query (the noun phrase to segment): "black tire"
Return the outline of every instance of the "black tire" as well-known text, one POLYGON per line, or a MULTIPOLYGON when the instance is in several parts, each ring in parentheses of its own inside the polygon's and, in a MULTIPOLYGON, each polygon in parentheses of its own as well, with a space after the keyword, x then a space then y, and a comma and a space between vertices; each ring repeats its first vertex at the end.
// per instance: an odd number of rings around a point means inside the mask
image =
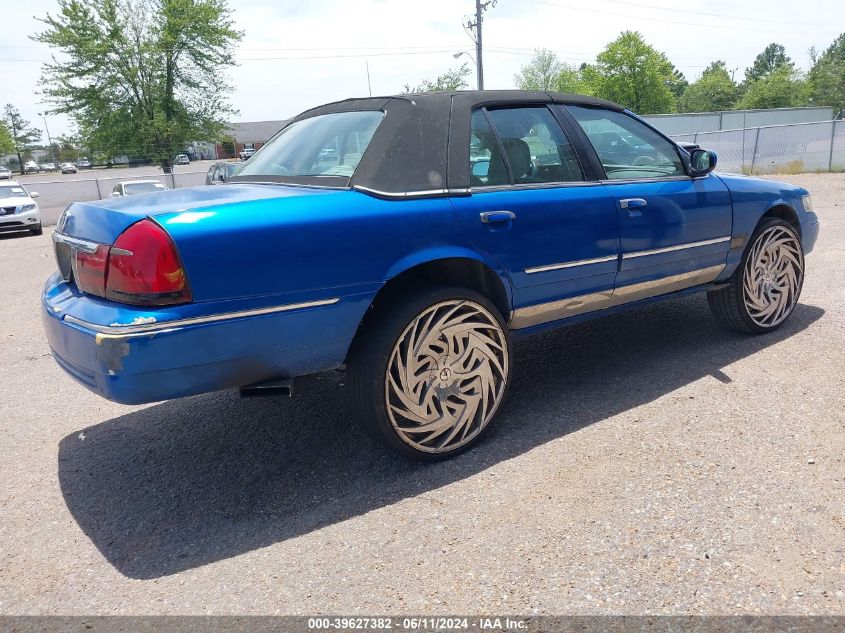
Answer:
POLYGON ((42 235, 43 231, 43 228, 40 222, 35 228, 30 228, 31 233, 34 235, 42 235))
POLYGON ((756 228, 748 242, 739 265, 724 287, 707 293, 708 303, 713 314, 720 323, 728 328, 747 333, 760 334, 773 331, 779 327, 788 319, 797 303, 803 285, 804 273, 804 259, 799 234, 793 225, 779 218, 764 218, 756 228), (750 266, 749 259, 754 256, 756 245, 775 231, 791 235, 797 244, 798 253, 795 257, 801 264, 793 267, 798 287, 788 293, 789 305, 784 307, 784 312, 778 320, 769 324, 761 322, 760 318, 752 315, 751 306, 754 302, 745 283, 745 275, 750 266))
POLYGON ((505 397, 511 376, 512 348, 508 330, 503 317, 489 299, 475 291, 461 287, 425 286, 392 296, 382 307, 376 306, 366 319, 351 348, 347 367, 355 412, 360 425, 369 435, 400 454, 421 461, 435 461, 449 458, 475 445, 489 429, 505 397), (481 336, 461 335, 451 341, 455 350, 464 349, 449 360, 449 351, 436 361, 430 351, 446 342, 446 334, 435 326, 429 331, 439 333, 436 337, 423 337, 422 341, 432 341, 423 356, 414 355, 413 360, 426 359, 415 373, 405 372, 405 384, 410 380, 419 386, 419 410, 435 408, 435 412, 424 422, 418 423, 401 414, 396 406, 388 407, 388 400, 402 404, 397 394, 409 392, 397 388, 397 357, 406 356, 416 336, 421 336, 429 325, 443 323, 448 332, 453 318, 480 325, 472 328, 474 333, 483 332, 481 336), (468 403, 460 412, 473 411, 472 415, 460 418, 470 421, 450 426, 428 445, 422 445, 428 434, 417 430, 413 425, 432 424, 445 419, 457 401, 468 403), (473 364, 479 363, 479 368, 472 370, 452 373, 447 363, 474 356, 470 349, 480 340, 480 347, 491 354, 476 354, 473 364), (459 445, 450 444, 448 440, 453 431, 459 435, 458 426, 463 430, 459 445), (494 402, 481 394, 495 393, 494 402), (499 347, 484 345, 485 341, 495 341, 499 347), (435 445, 441 441, 445 444, 440 449, 435 445), (393 374, 387 375, 392 362, 393 374))

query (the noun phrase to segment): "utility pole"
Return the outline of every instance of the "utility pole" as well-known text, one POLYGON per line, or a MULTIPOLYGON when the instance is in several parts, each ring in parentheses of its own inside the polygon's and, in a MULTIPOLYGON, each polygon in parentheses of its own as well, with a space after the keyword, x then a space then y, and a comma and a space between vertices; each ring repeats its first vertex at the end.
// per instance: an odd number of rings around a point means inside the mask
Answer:
POLYGON ((48 127, 45 113, 41 113, 40 115, 44 121, 46 133, 48 138, 48 142, 50 147, 50 151, 53 161, 54 167, 58 168, 58 161, 48 127))
POLYGON ((370 77, 369 66, 368 61, 366 61, 365 64, 367 77, 368 87, 369 96, 372 97, 372 93, 370 77))
POLYGON ((475 16, 475 20, 468 19, 464 27, 470 32, 475 42, 476 46, 477 86, 478 90, 484 90, 482 51, 482 32, 483 12, 490 7, 495 6, 497 0, 475 0, 476 9, 475 16))

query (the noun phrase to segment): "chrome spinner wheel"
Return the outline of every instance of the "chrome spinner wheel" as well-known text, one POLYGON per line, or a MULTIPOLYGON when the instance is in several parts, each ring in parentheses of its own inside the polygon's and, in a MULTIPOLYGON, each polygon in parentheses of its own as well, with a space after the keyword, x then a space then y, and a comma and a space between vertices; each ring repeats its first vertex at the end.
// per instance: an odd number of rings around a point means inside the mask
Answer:
POLYGON ((398 338, 388 362, 385 383, 386 408, 389 420, 399 438, 416 450, 431 453, 453 451, 470 442, 482 431, 494 415, 502 400, 508 379, 508 340, 496 318, 483 306, 469 300, 454 299, 432 305, 415 317, 398 338))
POLYGON ((773 225, 759 234, 746 261, 743 277, 743 294, 745 307, 748 315, 757 326, 764 328, 775 327, 787 318, 795 307, 802 287, 804 271, 804 258, 799 239, 792 230, 783 225, 773 225))

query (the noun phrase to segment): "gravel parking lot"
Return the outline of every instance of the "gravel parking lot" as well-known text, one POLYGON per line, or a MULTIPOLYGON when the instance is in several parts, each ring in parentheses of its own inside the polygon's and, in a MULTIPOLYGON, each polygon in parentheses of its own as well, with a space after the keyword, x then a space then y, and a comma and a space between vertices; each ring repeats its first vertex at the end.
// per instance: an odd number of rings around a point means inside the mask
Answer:
POLYGON ((41 284, 54 267, 49 236, 0 238, 3 334, 0 432, 0 614, 63 614, 572 613, 845 614, 845 219, 845 174, 784 177, 813 191, 824 229, 811 257, 801 303, 785 328, 765 337, 751 337, 722 330, 712 321, 703 296, 689 297, 528 339, 517 348, 515 382, 496 429, 481 446, 450 462, 423 466, 393 456, 360 435, 351 420, 343 374, 337 372, 304 379, 292 399, 243 400, 228 391, 136 408, 101 401, 65 376, 48 355, 37 312, 41 284))

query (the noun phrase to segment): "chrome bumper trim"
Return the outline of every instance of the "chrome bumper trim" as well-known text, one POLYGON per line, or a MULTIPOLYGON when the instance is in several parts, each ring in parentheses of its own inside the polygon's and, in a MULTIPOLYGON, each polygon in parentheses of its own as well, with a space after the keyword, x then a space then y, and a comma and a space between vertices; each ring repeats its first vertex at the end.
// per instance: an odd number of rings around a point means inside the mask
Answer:
POLYGON ((611 256, 581 260, 567 262, 541 266, 526 268, 524 272, 530 274, 574 267, 615 261, 619 258, 616 254, 611 256))
POLYGON ((731 236, 727 236, 695 242, 686 243, 657 249, 631 252, 622 254, 623 259, 630 259, 644 256, 653 255, 688 249, 726 242, 732 240, 731 236))
POLYGON ((148 334, 174 330, 186 327, 250 317, 261 316, 283 312, 332 305, 340 301, 339 297, 335 298, 256 309, 225 313, 167 321, 139 322, 144 319, 140 316, 136 323, 104 325, 91 323, 70 315, 63 316, 65 321, 100 334, 119 336, 128 336, 148 334))

